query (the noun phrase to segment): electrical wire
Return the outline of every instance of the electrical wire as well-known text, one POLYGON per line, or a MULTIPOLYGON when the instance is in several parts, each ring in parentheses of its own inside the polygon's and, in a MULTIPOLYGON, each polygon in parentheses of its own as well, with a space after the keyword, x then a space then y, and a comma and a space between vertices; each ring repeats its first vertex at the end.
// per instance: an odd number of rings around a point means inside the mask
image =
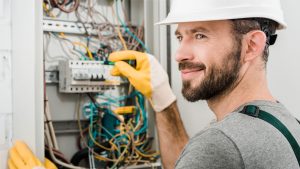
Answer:
POLYGON ((58 150, 59 149, 56 136, 55 134, 53 125, 50 112, 49 108, 49 104, 47 96, 46 97, 44 101, 45 109, 45 125, 49 127, 47 127, 49 130, 50 137, 51 139, 51 143, 53 144, 53 148, 58 150))
POLYGON ((115 0, 116 4, 115 2, 116 6, 116 10, 118 19, 121 24, 124 29, 125 27, 125 31, 137 41, 141 44, 147 53, 151 52, 149 50, 145 45, 137 36, 132 33, 121 19, 118 10, 119 12, 118 4, 118 0, 115 0))
POLYGON ((46 3, 44 1, 43 3, 43 9, 47 15, 51 17, 52 18, 56 18, 56 16, 51 13, 51 12, 47 7, 46 3))
POLYGON ((75 48, 74 44, 75 45, 77 45, 82 47, 85 48, 86 51, 90 60, 94 60, 93 56, 90 50, 86 45, 81 42, 73 42, 68 39, 67 38, 64 34, 65 33, 60 33, 60 37, 65 40, 69 42, 73 45, 73 48, 75 48))
MULTIPOLYGON (((80 118, 80 106, 81 94, 79 94, 76 108, 77 116, 78 125, 80 133, 80 135, 83 139, 84 138, 81 125, 80 118)), ((107 161, 114 162, 117 160, 106 158, 107 157, 102 157, 102 156, 98 154, 93 151, 92 151, 94 155, 95 158, 102 161, 107 161)), ((90 130, 88 131, 90 136, 92 137, 89 137, 95 141, 94 144, 98 145, 98 147, 103 149, 106 150, 111 151, 110 148, 108 148, 104 146, 99 144, 94 140, 93 136, 91 136, 90 130)), ((91 149, 86 143, 85 143, 88 148, 91 149)), ((113 143, 112 145, 114 145, 113 143)))
MULTIPOLYGON (((63 57, 51 56, 50 58, 54 60, 55 61, 63 59, 63 60, 70 59, 78 59, 78 58, 70 57, 71 56, 76 55, 76 56, 78 55, 74 53, 74 51, 77 52, 79 51, 75 49, 75 45, 73 44, 71 40, 67 39, 65 35, 62 33, 61 33, 58 35, 54 33, 49 33, 50 36, 48 40, 45 41, 48 41, 48 45, 46 49, 48 51, 49 46, 51 37, 55 38, 59 43, 59 46, 60 44, 62 50, 65 54, 65 56, 63 57), (68 45, 64 42, 68 42, 68 44, 72 46, 73 50, 71 50, 67 47, 66 46, 68 45)), ((85 56, 80 55, 79 57, 79 59, 83 58, 84 60, 85 56)), ((46 53, 48 57, 50 56, 48 52, 46 53)))
POLYGON ((115 19, 115 20, 117 23, 116 28, 117 26, 116 30, 117 28, 118 35, 120 39, 120 40, 122 43, 125 50, 128 50, 126 43, 123 37, 120 29, 121 29, 119 24, 121 24, 117 22, 119 22, 115 13, 114 7, 112 6, 111 5, 112 13, 112 14, 115 19))
POLYGON ((50 0, 54 3, 54 7, 58 7, 61 11, 68 13, 74 12, 78 7, 80 3, 80 0, 70 0, 75 2, 74 3, 69 9, 66 9, 67 3, 69 3, 69 0, 63 0, 63 2, 62 3, 57 0, 50 0))
MULTIPOLYGON (((54 155, 64 162, 69 164, 69 162, 61 152, 55 149, 53 149, 53 151, 54 155)), ((51 158, 49 152, 49 148, 46 144, 45 146, 45 150, 46 150, 45 154, 46 158, 48 155, 49 159, 51 158)))
POLYGON ((75 45, 77 45, 85 48, 88 54, 90 60, 94 60, 93 56, 91 52, 88 47, 84 44, 80 42, 71 42, 75 45))
POLYGON ((46 125, 45 135, 46 133, 45 137, 48 142, 49 149, 50 155, 52 159, 56 164, 72 169, 86 169, 82 167, 77 167, 63 162, 57 159, 54 154, 53 150, 53 146, 51 142, 51 137, 49 131, 46 129, 48 128, 46 125))

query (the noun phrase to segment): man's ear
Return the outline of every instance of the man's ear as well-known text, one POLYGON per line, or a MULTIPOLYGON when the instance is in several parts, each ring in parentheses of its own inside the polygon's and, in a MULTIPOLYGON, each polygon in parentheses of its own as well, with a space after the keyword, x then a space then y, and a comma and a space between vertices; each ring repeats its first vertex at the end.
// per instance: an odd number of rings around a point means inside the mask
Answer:
POLYGON ((246 46, 245 56, 243 60, 245 62, 251 61, 260 56, 262 56, 263 53, 266 45, 266 36, 264 32, 259 30, 249 31, 244 37, 245 43, 244 45, 246 46))

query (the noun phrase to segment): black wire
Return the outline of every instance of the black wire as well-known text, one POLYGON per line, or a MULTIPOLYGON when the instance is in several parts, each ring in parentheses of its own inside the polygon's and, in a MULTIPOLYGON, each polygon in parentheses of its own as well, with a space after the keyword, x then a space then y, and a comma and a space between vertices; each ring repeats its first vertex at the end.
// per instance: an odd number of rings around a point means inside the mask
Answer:
MULTIPOLYGON (((89 151, 93 151, 98 154, 100 154, 102 152, 107 151, 99 147, 96 147, 91 150, 89 149, 91 148, 85 148, 75 153, 71 159, 71 163, 76 166, 78 166, 82 160, 88 159, 89 155, 89 151)), ((109 145, 109 143, 108 142, 104 142, 103 145, 104 146, 108 147, 109 145)))
POLYGON ((97 105, 95 98, 93 97, 91 93, 86 93, 87 95, 90 99, 94 105, 99 111, 103 111, 103 109, 97 105))

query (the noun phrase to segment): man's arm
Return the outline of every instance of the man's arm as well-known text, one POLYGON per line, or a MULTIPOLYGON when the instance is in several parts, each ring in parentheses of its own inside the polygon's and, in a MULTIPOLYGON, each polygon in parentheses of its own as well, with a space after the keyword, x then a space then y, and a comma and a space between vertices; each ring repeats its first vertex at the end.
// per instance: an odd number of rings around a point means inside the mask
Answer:
POLYGON ((162 162, 165 169, 173 169, 175 166, 176 161, 180 155, 181 152, 188 141, 189 138, 183 125, 179 112, 176 102, 173 102, 172 104, 161 112, 156 113, 156 121, 159 139, 161 156, 162 158, 162 162))

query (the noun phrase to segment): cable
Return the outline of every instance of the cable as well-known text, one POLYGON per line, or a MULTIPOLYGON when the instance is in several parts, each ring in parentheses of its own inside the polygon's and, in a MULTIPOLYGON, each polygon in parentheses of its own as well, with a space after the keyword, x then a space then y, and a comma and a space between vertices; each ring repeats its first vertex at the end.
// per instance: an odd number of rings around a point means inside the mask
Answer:
POLYGON ((118 8, 118 0, 115 0, 117 16, 120 23, 121 23, 122 27, 124 27, 126 32, 131 36, 142 45, 146 52, 148 53, 150 52, 149 50, 141 40, 132 33, 121 19, 119 15, 118 8))
POLYGON ((71 42, 75 45, 76 45, 84 47, 86 50, 90 59, 90 60, 94 60, 93 56, 91 52, 88 47, 84 44, 80 42, 71 42))
POLYGON ((45 102, 45 136, 46 140, 48 143, 49 150, 50 156, 54 162, 62 166, 73 169, 84 169, 79 167, 78 167, 71 165, 68 164, 59 160, 55 157, 53 149, 58 149, 58 147, 57 143, 53 126, 51 119, 48 102, 48 100, 46 97, 45 102))
MULTIPOLYGON (((76 51, 78 52, 79 51, 75 49, 75 46, 71 40, 67 39, 65 35, 62 33, 61 33, 58 35, 54 33, 49 33, 49 35, 50 35, 56 39, 56 41, 57 39, 59 43, 61 47, 61 48, 66 55, 67 56, 72 56, 72 55, 68 53, 68 51, 72 53, 73 55, 75 50, 76 51), (74 51, 67 49, 65 49, 65 46, 67 45, 63 44, 63 42, 67 42, 72 46, 73 50, 74 51)), ((66 57, 64 58, 71 59, 75 59, 72 57, 66 57)), ((83 58, 87 57, 84 54, 83 58)), ((57 57, 56 57, 57 59, 61 59, 57 57)), ((47 49, 48 51, 48 47, 47 45, 47 49)), ((54 58, 54 57, 50 57, 53 58, 54 58)), ((79 58, 81 58, 80 56, 79 58)), ((50 42, 50 39, 49 40, 50 42)), ((49 54, 48 55, 49 57, 49 54)))
POLYGON ((120 40, 122 43, 125 50, 128 50, 127 47, 126 43, 124 39, 120 30, 120 28, 117 17, 116 17, 114 8, 113 7, 112 5, 111 7, 113 16, 115 19, 116 22, 117 20, 117 25, 116 23, 118 35, 120 39, 120 40))
POLYGON ((55 134, 53 125, 50 112, 48 98, 47 95, 44 101, 45 109, 45 125, 49 127, 48 128, 50 132, 49 134, 50 134, 51 141, 54 146, 54 148, 58 150, 59 149, 56 136, 55 134))
MULTIPOLYGON (((74 165, 77 165, 78 166, 81 161, 88 158, 88 153, 89 155, 90 148, 85 148, 75 153, 71 159, 71 163, 74 165)), ((93 148, 93 151, 99 154, 104 151, 105 151, 105 150, 98 147, 94 147, 96 148, 93 148)))
MULTIPOLYGON (((79 96, 76 108, 78 123, 79 128, 81 137, 83 138, 82 130, 80 121, 79 114, 81 95, 79 95, 79 96)), ((106 158, 107 157, 103 157, 95 152, 93 152, 94 155, 96 159, 103 161, 107 161, 114 162, 117 160, 106 158)), ((105 147, 109 145, 109 142, 107 145, 103 145, 103 146, 104 147, 100 146, 97 147, 102 148, 100 147, 104 148, 105 150, 108 149, 110 148, 105 147)), ((88 148, 91 149, 86 143, 85 143, 88 148)), ((91 137, 92 139, 94 138, 92 137, 91 137)), ((90 135, 90 132, 89 133, 90 135)))
MULTIPOLYGON (((114 169, 118 164, 122 158, 125 154, 130 145, 130 141, 122 153, 119 157, 118 159, 111 168, 114 169)), ((123 134, 127 136, 129 136, 127 137, 131 140, 130 136, 127 134, 123 134)), ((114 136, 116 137, 119 135, 114 136)))
POLYGON ((57 159, 54 154, 53 150, 53 146, 50 138, 51 138, 48 127, 47 126, 46 124, 46 128, 45 132, 46 136, 45 137, 48 142, 49 149, 50 155, 52 159, 56 164, 72 169, 84 169, 86 168, 78 167, 74 166, 63 162, 57 159))
POLYGON ((54 7, 58 7, 61 11, 68 13, 74 12, 78 7, 80 3, 80 0, 73 0, 74 2, 74 4, 69 8, 71 9, 66 9, 66 6, 69 1, 67 0, 63 0, 63 2, 61 3, 57 1, 59 0, 50 0, 54 3, 54 7))
MULTIPOLYGON (((53 149, 53 152, 56 157, 64 162, 69 164, 69 162, 62 153, 57 150, 53 149)), ((45 157, 50 159, 51 158, 50 155, 49 149, 47 145, 45 147, 46 152, 45 150, 45 157)))
POLYGON ((51 13, 51 12, 47 7, 45 2, 43 2, 43 9, 46 13, 46 14, 52 18, 56 18, 56 16, 51 13))

